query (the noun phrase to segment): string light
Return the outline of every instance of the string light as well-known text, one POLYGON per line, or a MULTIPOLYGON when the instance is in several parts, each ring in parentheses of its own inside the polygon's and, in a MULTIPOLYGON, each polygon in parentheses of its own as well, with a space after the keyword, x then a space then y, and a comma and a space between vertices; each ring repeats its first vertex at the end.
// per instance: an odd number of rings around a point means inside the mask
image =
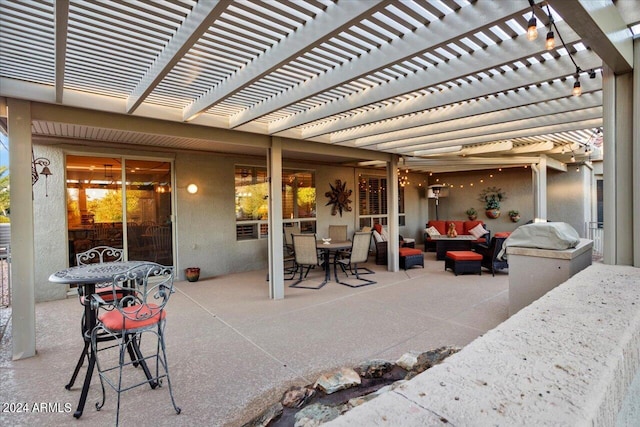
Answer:
POLYGON ((547 3, 547 11, 549 19, 549 30, 547 33, 545 44, 545 48, 548 50, 553 50, 555 47, 555 39, 553 29, 554 21, 551 13, 550 12, 549 6, 547 3))
MULTIPOLYGON (((545 47, 547 50, 551 50, 555 48, 555 34, 557 33, 562 45, 566 51, 576 70, 574 75, 576 80, 574 83, 572 91, 573 96, 581 96, 582 90, 580 80, 580 74, 582 70, 577 64, 571 51, 567 47, 556 25, 550 10, 548 2, 546 5, 549 22, 548 24, 549 30, 546 37, 545 43, 545 47)), ((531 17, 528 22, 527 37, 530 40, 535 40, 537 37, 537 22, 535 17, 534 4, 534 0, 528 0, 531 7, 531 17)), ((595 73, 592 69, 589 73, 590 78, 595 78, 595 73)))
POLYGON ((534 8, 534 0, 529 0, 529 1, 531 8, 531 17, 528 22, 527 36, 528 40, 532 41, 536 39, 538 35, 537 25, 537 21, 535 17, 534 8))

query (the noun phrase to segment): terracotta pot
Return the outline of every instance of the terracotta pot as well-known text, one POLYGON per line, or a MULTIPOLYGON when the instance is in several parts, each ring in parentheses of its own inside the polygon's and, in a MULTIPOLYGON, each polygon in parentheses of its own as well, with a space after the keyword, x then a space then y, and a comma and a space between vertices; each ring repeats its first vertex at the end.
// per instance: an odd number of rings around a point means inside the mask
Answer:
POLYGON ((200 273, 200 268, 196 267, 190 267, 185 269, 185 273, 186 279, 190 282, 194 282, 198 281, 200 273))
POLYGON ((495 219, 499 218, 500 214, 500 210, 498 209, 489 209, 485 211, 487 217, 491 219, 495 219))

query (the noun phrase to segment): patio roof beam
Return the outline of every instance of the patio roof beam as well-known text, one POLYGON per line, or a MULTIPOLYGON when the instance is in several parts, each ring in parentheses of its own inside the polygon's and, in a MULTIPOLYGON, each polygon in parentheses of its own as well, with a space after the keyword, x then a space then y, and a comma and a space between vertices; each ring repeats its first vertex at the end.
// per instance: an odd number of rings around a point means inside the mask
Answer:
MULTIPOLYGON (((285 93, 250 109, 244 111, 231 118, 230 126, 236 127, 315 95, 374 72, 422 53, 432 47, 441 45, 449 41, 458 39, 461 33, 476 32, 480 29, 488 28, 523 10, 524 5, 518 2, 500 2, 500 4, 489 2, 477 2, 470 6, 462 8, 455 13, 446 15, 443 19, 431 22, 428 26, 422 26, 398 39, 384 45, 372 52, 361 56, 344 65, 333 69, 289 90, 285 93), (431 46, 425 44, 426 39, 431 42, 431 46)), ((276 133, 315 119, 307 112, 294 115, 295 119, 287 119, 274 122, 271 132, 276 133), (301 114, 305 119, 298 120, 301 114)), ((418 81, 418 73, 406 80, 418 81)), ((315 110, 325 111, 325 108, 311 109, 316 117, 315 110)), ((326 115, 321 113, 322 118, 326 115)))
POLYGON ((198 2, 163 50, 133 90, 127 99, 126 113, 130 114, 138 107, 179 61, 201 37, 228 6, 232 2, 228 0, 209 0, 202 2, 198 2))
MULTIPOLYGON (((335 143, 353 142, 380 135, 383 139, 395 132, 405 130, 411 132, 413 128, 430 125, 453 120, 496 112, 509 112, 518 108, 561 99, 567 99, 567 94, 572 91, 573 82, 567 81, 558 81, 551 84, 545 84, 506 94, 502 92, 480 100, 476 99, 463 103, 459 103, 436 109, 424 111, 417 114, 403 116, 378 126, 355 127, 339 133, 331 134, 326 142, 335 143)), ((579 102, 590 98, 594 93, 602 103, 601 78, 584 80, 583 86, 583 95, 579 98, 579 102)))
MULTIPOLYGON (((471 130, 498 124, 507 124, 511 121, 538 118, 546 118, 569 111, 578 111, 602 106, 602 91, 583 94, 580 98, 566 97, 547 102, 526 105, 509 109, 474 115, 469 115, 461 118, 414 127, 399 131, 390 132, 369 137, 355 139, 348 142, 354 146, 360 147, 397 141, 417 137, 440 134, 447 132, 458 132, 466 129, 471 130)), ((466 104, 458 105, 463 111, 466 105, 473 109, 479 103, 473 103, 472 105, 466 104)), ((529 91, 522 91, 526 97, 529 91)), ((536 87, 530 91, 536 91, 536 87)), ((501 99, 507 97, 502 95, 501 99)), ((342 145, 347 145, 345 141, 342 145)))
POLYGON ((70 123, 87 126, 133 132, 207 140, 236 144, 240 146, 253 146, 267 149, 270 145, 270 137, 266 135, 253 134, 225 129, 213 129, 209 127, 177 122, 98 111, 85 109, 34 102, 32 108, 32 119, 61 123, 70 123))
POLYGON ((494 141, 500 139, 510 139, 495 136, 512 132, 528 131, 534 129, 595 119, 600 119, 602 115, 602 106, 597 106, 580 110, 551 114, 544 116, 521 119, 514 119, 509 121, 492 124, 486 124, 460 130, 450 129, 445 129, 441 132, 379 144, 374 148, 382 150, 394 149, 398 150, 409 149, 413 146, 424 144, 451 142, 451 145, 468 145, 464 141, 478 140, 474 143, 494 141))
MULTIPOLYGON (((471 74, 476 74, 483 70, 497 69, 506 64, 510 64, 521 60, 526 63, 526 58, 533 57, 546 51, 542 45, 530 42, 524 34, 512 39, 506 40, 499 44, 488 46, 469 55, 465 55, 434 67, 418 70, 408 78, 392 80, 385 84, 373 87, 332 103, 323 108, 310 109, 285 119, 274 122, 270 126, 270 131, 276 133, 290 128, 299 126, 337 114, 376 103, 395 97, 454 81, 471 74)), ((568 44, 579 40, 578 35, 568 27, 564 26, 563 37, 568 44)), ((347 72, 344 82, 350 81, 352 77, 347 72)), ((518 74, 527 67, 506 74, 518 74)), ((424 41, 430 38, 421 39, 419 46, 424 46, 424 41)), ((574 73, 576 69, 572 68, 566 75, 574 73)), ((338 123, 334 130, 342 129, 338 123)), ((545 66, 550 62, 565 62, 561 61, 546 61, 545 66)), ((481 84, 488 80, 483 78, 481 84)), ((311 82, 303 87, 311 86, 311 82)), ((420 52, 413 52, 414 56, 420 52)), ((297 88, 289 92, 294 92, 297 88)))
POLYGON ((393 150, 399 154, 409 154, 424 149, 439 148, 454 145, 464 145, 485 143, 505 139, 512 139, 520 137, 529 137, 576 130, 591 129, 602 126, 602 118, 600 114, 600 117, 574 122, 555 124, 537 127, 532 127, 528 129, 520 129, 503 132, 498 132, 493 134, 448 140, 434 143, 420 143, 413 145, 393 150))
MULTIPOLYGON (((230 97, 266 75, 288 63, 303 53, 312 49, 323 42, 371 14, 387 5, 391 1, 387 0, 364 1, 344 0, 339 3, 332 3, 325 12, 312 21, 301 27, 293 34, 289 36, 255 59, 247 66, 239 70, 217 86, 212 88, 205 94, 184 109, 183 115, 184 121, 189 121, 195 116, 230 97)), ((252 120, 248 120, 242 123, 236 123, 230 127, 235 127, 252 120)))
POLYGON ((69 0, 56 0, 54 4, 55 16, 55 102, 59 104, 63 102, 63 98, 65 79, 66 49, 67 45, 68 29, 69 0))
MULTIPOLYGON (((357 114, 331 123, 336 123, 330 131, 337 131, 365 125, 434 108, 491 96, 497 93, 502 93, 512 90, 552 81, 561 76, 565 77, 574 73, 573 66, 569 60, 533 65, 529 67, 520 69, 514 73, 496 75, 475 84, 454 87, 442 92, 424 97, 417 97, 411 100, 370 110, 365 114, 357 114)), ((595 68, 601 65, 601 61, 594 53, 585 50, 577 53, 575 56, 583 65, 595 68)))
POLYGON ((282 138, 282 150, 287 152, 314 153, 330 151, 332 155, 339 157, 351 158, 359 160, 379 161, 388 162, 395 155, 387 153, 351 147, 329 146, 323 148, 323 146, 316 142, 304 141, 286 138, 282 138))
POLYGON ((549 0, 550 4, 563 18, 585 41, 588 46, 617 74, 627 73, 633 70, 633 41, 630 32, 615 6, 611 1, 577 0, 549 0))

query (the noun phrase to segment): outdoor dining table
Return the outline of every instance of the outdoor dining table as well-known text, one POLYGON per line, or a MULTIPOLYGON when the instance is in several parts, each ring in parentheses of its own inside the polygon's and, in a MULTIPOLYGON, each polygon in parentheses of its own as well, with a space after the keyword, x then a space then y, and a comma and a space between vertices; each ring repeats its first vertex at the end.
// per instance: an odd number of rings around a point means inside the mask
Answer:
POLYGON ((325 267, 325 279, 323 284, 330 281, 330 264, 329 260, 332 252, 335 254, 336 252, 341 250, 350 249, 353 243, 349 240, 345 241, 330 241, 316 240, 316 248, 324 251, 325 267))
MULTIPOLYGON (((68 390, 71 388, 86 356, 88 360, 88 366, 80 398, 74 417, 78 418, 82 415, 95 366, 95 355, 89 349, 91 342, 91 333, 96 324, 96 312, 91 306, 89 299, 95 292, 96 284, 110 283, 115 276, 145 263, 145 261, 122 261, 90 264, 72 267, 50 274, 49 281, 53 283, 73 284, 78 286, 78 292, 85 298, 84 307, 85 312, 82 332, 84 343, 84 348, 70 382, 64 387, 68 390)), ((147 378, 152 379, 151 375, 146 364, 141 364, 147 378)), ((139 352, 139 348, 130 348, 130 352, 139 352)), ((150 384, 153 389, 157 384, 150 384)))

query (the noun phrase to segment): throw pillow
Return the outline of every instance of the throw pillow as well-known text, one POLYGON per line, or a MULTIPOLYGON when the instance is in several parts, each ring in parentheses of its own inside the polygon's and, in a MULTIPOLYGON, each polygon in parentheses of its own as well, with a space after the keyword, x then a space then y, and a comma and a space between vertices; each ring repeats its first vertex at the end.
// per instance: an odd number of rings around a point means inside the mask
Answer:
POLYGON ((382 237, 375 229, 373 232, 374 239, 376 243, 379 242, 383 242, 382 237))
POLYGON ((380 232, 383 241, 388 241, 388 231, 383 226, 381 233, 380 232))
POLYGON ((479 224, 475 227, 468 231, 476 239, 478 239, 485 235, 488 231, 481 225, 483 224, 479 224))
POLYGON ((432 236, 436 236, 440 235, 440 232, 433 226, 430 227, 426 229, 426 233, 431 237, 432 236))

